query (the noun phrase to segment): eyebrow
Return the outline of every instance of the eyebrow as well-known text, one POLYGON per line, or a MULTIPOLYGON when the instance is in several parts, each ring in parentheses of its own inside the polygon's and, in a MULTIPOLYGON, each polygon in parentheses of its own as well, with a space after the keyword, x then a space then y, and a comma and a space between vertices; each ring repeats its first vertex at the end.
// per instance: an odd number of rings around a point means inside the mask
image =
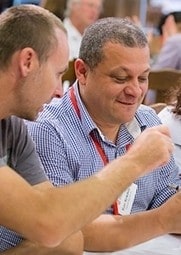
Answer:
POLYGON ((146 69, 143 73, 145 73, 150 72, 151 68, 150 67, 146 69))
MULTIPOLYGON (((117 68, 111 71, 114 72, 116 70, 125 71, 126 72, 130 72, 131 70, 125 67, 121 67, 117 68)), ((141 73, 146 73, 150 72, 151 68, 150 67, 148 68, 141 73)))

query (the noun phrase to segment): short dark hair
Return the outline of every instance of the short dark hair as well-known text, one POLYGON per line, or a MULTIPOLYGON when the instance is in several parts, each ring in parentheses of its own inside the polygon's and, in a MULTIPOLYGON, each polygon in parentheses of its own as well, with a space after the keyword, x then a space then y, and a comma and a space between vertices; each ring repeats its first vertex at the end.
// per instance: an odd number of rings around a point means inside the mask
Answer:
POLYGON ((92 69, 96 67, 104 58, 103 49, 104 45, 109 42, 116 43, 120 44, 127 47, 137 47, 142 48, 147 46, 148 42, 146 37, 143 31, 137 26, 127 19, 118 18, 114 17, 104 18, 100 19, 88 27, 85 31, 82 40, 79 53, 79 57, 92 69))
POLYGON ((181 23, 181 11, 176 11, 178 12, 171 12, 165 15, 162 15, 158 24, 158 30, 160 35, 164 34, 163 33, 162 28, 168 16, 172 15, 173 16, 175 21, 177 24, 180 23, 181 23))

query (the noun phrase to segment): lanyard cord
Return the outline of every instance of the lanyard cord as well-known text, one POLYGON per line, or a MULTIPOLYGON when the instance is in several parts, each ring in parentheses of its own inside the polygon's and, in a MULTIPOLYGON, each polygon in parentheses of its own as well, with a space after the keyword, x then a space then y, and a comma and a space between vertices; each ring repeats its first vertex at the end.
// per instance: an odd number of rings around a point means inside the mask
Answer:
MULTIPOLYGON (((96 148, 96 149, 98 152, 105 166, 108 162, 109 163, 108 157, 106 155, 104 150, 100 144, 100 143, 95 135, 91 132, 90 135, 91 138, 96 148)), ((74 93, 74 89, 73 86, 70 90, 70 99, 73 105, 75 112, 76 110, 77 115, 81 121, 80 111, 77 103, 77 101, 74 93)))
MULTIPOLYGON (((96 136, 91 132, 90 135, 91 138, 101 158, 104 164, 104 167, 108 162, 109 164, 109 161, 107 155, 106 155, 104 150, 101 145, 96 136)), ((80 111, 77 103, 77 101, 74 93, 74 89, 73 86, 70 90, 70 99, 73 105, 75 112, 76 110, 77 115, 81 121, 80 111)), ((111 206, 113 210, 113 214, 116 215, 120 214, 118 212, 117 202, 116 202, 111 206)))

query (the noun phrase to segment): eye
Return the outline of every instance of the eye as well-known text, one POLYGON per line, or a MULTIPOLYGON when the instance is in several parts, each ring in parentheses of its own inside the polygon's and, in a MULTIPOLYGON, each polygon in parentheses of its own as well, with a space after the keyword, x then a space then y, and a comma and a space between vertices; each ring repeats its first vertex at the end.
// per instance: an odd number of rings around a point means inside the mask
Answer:
POLYGON ((148 77, 140 77, 138 78, 139 82, 143 83, 148 82, 148 77))
POLYGON ((128 81, 128 77, 114 77, 113 79, 116 83, 121 84, 123 84, 128 81))

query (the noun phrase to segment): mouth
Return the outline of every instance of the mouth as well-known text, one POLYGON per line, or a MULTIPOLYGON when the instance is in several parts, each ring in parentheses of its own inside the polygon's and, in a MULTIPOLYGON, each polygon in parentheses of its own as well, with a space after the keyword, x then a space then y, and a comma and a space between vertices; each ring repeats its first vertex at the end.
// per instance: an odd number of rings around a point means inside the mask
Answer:
POLYGON ((120 104, 125 105, 132 106, 136 104, 136 102, 130 101, 132 102, 122 101, 116 101, 120 104))

